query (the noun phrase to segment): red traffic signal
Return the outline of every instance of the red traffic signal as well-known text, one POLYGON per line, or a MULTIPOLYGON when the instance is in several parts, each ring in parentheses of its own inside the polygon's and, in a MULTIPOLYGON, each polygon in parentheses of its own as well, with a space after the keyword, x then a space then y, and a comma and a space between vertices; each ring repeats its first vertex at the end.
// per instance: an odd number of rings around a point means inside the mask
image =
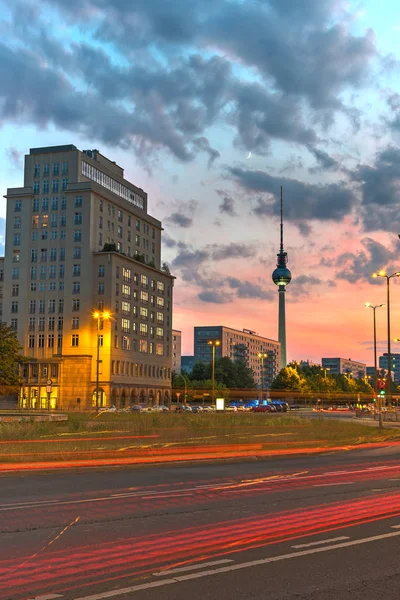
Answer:
POLYGON ((385 388, 386 387, 386 383, 385 379, 378 379, 378 386, 380 390, 381 388, 381 390, 385 388))

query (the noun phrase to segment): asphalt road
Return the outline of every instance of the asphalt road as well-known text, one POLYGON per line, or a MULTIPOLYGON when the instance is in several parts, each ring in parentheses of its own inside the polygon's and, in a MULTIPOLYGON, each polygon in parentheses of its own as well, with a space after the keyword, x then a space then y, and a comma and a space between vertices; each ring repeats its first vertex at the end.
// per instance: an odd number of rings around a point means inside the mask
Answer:
POLYGON ((333 453, 310 457, 189 466, 87 470, 83 471, 9 474, 0 476, 0 599, 101 600, 108 598, 144 600, 245 600, 250 599, 287 600, 397 600, 400 595, 400 569, 398 556, 400 544, 400 448, 394 446, 383 449, 333 453))

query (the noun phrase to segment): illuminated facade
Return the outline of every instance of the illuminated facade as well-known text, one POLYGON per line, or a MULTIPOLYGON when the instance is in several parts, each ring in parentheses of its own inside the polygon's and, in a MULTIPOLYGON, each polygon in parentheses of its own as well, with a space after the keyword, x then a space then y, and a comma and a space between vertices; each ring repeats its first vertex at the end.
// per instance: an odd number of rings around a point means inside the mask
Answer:
POLYGON ((173 277, 161 269, 161 223, 147 213, 147 193, 124 179, 124 170, 95 150, 81 152, 73 145, 31 149, 25 160, 24 188, 8 189, 2 319, 14 329, 29 361, 22 370, 24 384, 20 394, 20 406, 31 408, 56 408, 74 410, 95 407, 97 376, 99 383, 99 406, 128 406, 136 402, 163 403, 170 401, 172 358, 172 311, 173 277), (110 311, 112 319, 98 324, 92 314, 95 309, 110 311), (97 362, 97 344, 99 344, 99 362, 97 362))

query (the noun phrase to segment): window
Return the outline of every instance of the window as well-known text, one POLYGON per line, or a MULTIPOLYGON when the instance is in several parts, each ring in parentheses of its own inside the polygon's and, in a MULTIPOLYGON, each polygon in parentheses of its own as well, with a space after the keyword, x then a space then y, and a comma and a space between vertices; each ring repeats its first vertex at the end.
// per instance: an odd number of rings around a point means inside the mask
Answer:
POLYGON ((19 295, 19 285, 17 284, 13 284, 12 287, 12 296, 14 297, 18 297, 19 295))
POLYGON ((61 199, 61 210, 65 210, 67 207, 67 200, 65 196, 64 195, 61 199))
POLYGON ((122 295, 127 298, 130 298, 131 296, 131 290, 130 286, 126 285, 127 284, 122 284, 122 295))
POLYGON ((38 181, 34 181, 33 188, 33 193, 35 194, 39 194, 40 192, 40 182, 38 181))
POLYGON ((147 340, 140 340, 139 349, 141 353, 147 353, 148 349, 148 344, 147 340))
POLYGON ((103 212, 103 200, 100 200, 99 204, 99 208, 100 212, 103 212))
POLYGON ((122 348, 125 350, 130 350, 131 348, 130 339, 129 337, 124 335, 123 337, 122 335, 122 348))
POLYGON ((55 281, 50 281, 49 284, 49 291, 56 291, 57 289, 57 285, 55 281))
POLYGON ((80 300, 78 299, 74 299, 72 302, 72 311, 75 312, 79 311, 80 309, 80 300))
POLYGON ((57 234, 58 234, 57 230, 53 230, 52 232, 51 230, 51 240, 57 240, 57 234))
POLYGON ((42 248, 40 251, 40 261, 42 262, 46 262, 47 260, 47 248, 42 248))
MULTIPOLYGON (((115 348, 119 348, 119 337, 120 336, 116 335, 114 337, 114 346, 115 348)), ((117 361, 117 372, 119 372, 119 361, 117 361)))
POLYGON ((140 335, 145 336, 147 336, 148 332, 148 325, 145 323, 140 323, 140 335))
MULTIPOLYGON (((43 228, 47 228, 48 226, 48 214, 43 214, 42 216, 41 223, 41 227, 43 228)), ((47 237, 46 238, 47 240, 47 237)))
POLYGON ((35 317, 30 317, 29 320, 29 331, 34 331, 35 329, 35 317))
POLYGON ((59 265, 59 278, 62 279, 64 278, 65 272, 65 266, 63 265, 59 265))
POLYGON ((52 191, 53 193, 57 193, 59 190, 59 181, 57 180, 52 180, 52 191))
POLYGON ((32 241, 37 241, 38 239, 38 232, 36 231, 32 231, 31 237, 32 241))
POLYGON ((163 293, 164 291, 164 283, 159 281, 157 283, 157 289, 159 293, 163 293))
POLYGON ((63 163, 62 161, 62 173, 63 175, 67 175, 68 174, 68 170, 69 164, 68 166, 68 161, 64 161, 63 163))
POLYGON ((79 329, 79 317, 73 317, 72 322, 72 329, 79 329))
POLYGON ((99 228, 102 229, 103 227, 103 219, 101 215, 99 218, 99 228))
POLYGON ((14 229, 20 229, 21 227, 21 218, 19 217, 15 217, 14 220, 14 229))
POLYGON ((34 348, 35 346, 35 335, 31 335, 33 334, 29 335, 28 346, 30 348, 34 348))
POLYGON ((118 283, 116 283, 116 296, 120 296, 119 295, 120 284, 118 283))
POLYGON ((66 225, 66 216, 65 214, 61 214, 60 219, 60 225, 61 227, 65 227, 66 225))
POLYGON ((100 277, 104 277, 105 275, 105 266, 103 265, 99 265, 98 270, 98 276, 100 277))
POLYGON ((140 221, 138 220, 136 220, 135 227, 138 232, 140 232, 141 226, 140 221))
POLYGON ((103 245, 103 238, 102 233, 99 233, 98 244, 101 248, 103 245))
POLYGON ((59 164, 60 163, 56 162, 54 163, 53 164, 53 176, 58 176, 59 174, 59 164))
POLYGON ((162 327, 158 327, 157 326, 156 331, 157 338, 163 338, 164 334, 164 329, 162 327))
POLYGON ((68 182, 68 178, 63 178, 62 181, 62 191, 65 191, 67 188, 68 182))
POLYGON ((157 312, 157 321, 159 322, 163 322, 164 320, 164 316, 162 312, 157 312))
POLYGON ((82 196, 76 196, 75 199, 75 207, 82 207, 82 196))
POLYGON ((121 327, 123 332, 128 333, 130 332, 130 320, 128 319, 124 319, 124 317, 121 321, 121 327))
POLYGON ((121 310, 122 314, 126 315, 130 315, 130 306, 131 308, 130 302, 122 301, 121 306, 121 310))
POLYGON ((14 280, 19 279, 19 268, 12 268, 12 279, 14 280))
POLYGON ((39 282, 39 292, 45 292, 46 290, 46 284, 45 282, 41 282, 40 284, 39 282))
POLYGON ((127 237, 128 242, 131 242, 131 232, 132 231, 128 230, 127 237))
POLYGON ((141 284, 144 288, 148 289, 149 281, 149 280, 147 276, 142 274, 141 277, 141 284))
POLYGON ((164 354, 164 350, 163 345, 162 343, 157 343, 156 346, 156 354, 162 356, 164 354))
POLYGON ((16 332, 18 328, 18 319, 14 318, 10 320, 10 326, 13 331, 16 332))
POLYGON ((51 279, 55 279, 56 277, 56 265, 50 265, 49 270, 49 278, 51 279))
POLYGON ((73 258, 76 259, 81 259, 81 248, 79 247, 75 247, 73 253, 73 258))
POLYGON ((44 348, 44 344, 45 338, 44 334, 39 334, 38 337, 38 347, 40 348, 44 348))
POLYGON ((117 215, 118 221, 123 222, 123 212, 120 210, 119 209, 117 215))
POLYGON ((64 300, 62 297, 60 300, 59 298, 58 307, 58 311, 59 313, 63 313, 64 304, 64 300))
POLYGON ((73 282, 73 286, 72 291, 73 294, 80 294, 80 282, 73 282))
POLYGON ((80 242, 82 238, 81 237, 81 230, 74 230, 74 242, 80 242))
POLYGON ((22 208, 22 201, 20 200, 16 200, 15 203, 14 208, 14 212, 21 212, 22 208))
POLYGON ((31 300, 30 303, 30 314, 34 314, 36 311, 36 302, 35 300, 31 300))
POLYGON ((54 346, 54 334, 48 334, 48 345, 47 343, 48 348, 53 348, 54 346))
POLYGON ((50 165, 47 163, 46 162, 43 166, 43 174, 44 176, 48 176, 49 175, 50 165))
POLYGON ((52 331, 55 329, 55 318, 53 317, 49 317, 48 320, 48 328, 51 332, 52 331))
POLYGON ((116 278, 119 279, 120 275, 120 268, 117 264, 116 269, 116 278))
POLYGON ((47 230, 43 230, 41 233, 40 239, 46 241, 48 238, 48 234, 47 230))
POLYGON ((63 330, 63 317, 60 317, 59 315, 58 320, 58 330, 63 330))
POLYGON ((141 318, 148 318, 148 309, 145 307, 141 307, 140 310, 140 314, 141 318))
POLYGON ((45 327, 45 319, 44 317, 40 317, 38 320, 38 330, 40 331, 44 331, 45 327))
POLYGON ((123 230, 121 226, 118 226, 117 233, 118 233, 118 237, 121 238, 123 237, 123 230))
POLYGON ((40 164, 35 164, 34 167, 34 177, 40 177, 40 164))
MULTIPOLYGON (((13 250, 13 262, 19 262, 20 260, 20 250, 13 250)), ((33 250, 32 251, 33 253, 33 250)), ((37 254, 37 251, 36 252, 37 254)))
POLYGON ((55 311, 56 304, 56 300, 54 299, 49 299, 48 302, 48 312, 50 313, 54 313, 55 311))
POLYGON ((54 211, 58 210, 58 197, 53 197, 52 199, 52 203, 51 207, 54 211))
POLYGON ((79 334, 72 334, 71 339, 71 346, 74 347, 78 347, 79 345, 79 334))
POLYGON ((80 264, 74 264, 73 267, 73 277, 77 277, 80 276, 81 272, 81 268, 80 264))
POLYGON ((98 285, 98 294, 100 295, 104 294, 105 287, 104 282, 99 282, 98 285))
POLYGON ((157 297, 157 306, 160 307, 164 307, 164 298, 160 297, 157 297))
POLYGON ((149 296, 148 292, 144 291, 141 291, 140 296, 142 302, 148 302, 149 298, 149 296))
POLYGON ((43 180, 43 193, 48 193, 49 191, 49 181, 47 180, 43 180))
POLYGON ((58 215, 54 213, 51 216, 51 226, 52 228, 57 227, 58 223, 58 215))
POLYGON ((75 225, 79 225, 82 224, 82 213, 80 212, 75 212, 74 217, 74 223, 75 225))
POLYGON ((139 235, 135 235, 135 242, 136 246, 140 246, 140 237, 139 235))
POLYGON ((57 338, 57 346, 60 350, 62 347, 63 339, 63 335, 62 333, 58 333, 57 338))
POLYGON ((39 210, 39 199, 35 198, 32 202, 32 212, 38 212, 39 210))
POLYGON ((13 245, 15 246, 19 246, 20 244, 21 238, 19 233, 13 235, 13 245))
POLYGON ((11 313, 18 313, 18 301, 12 301, 11 306, 11 313))
POLYGON ((55 262, 57 259, 57 248, 51 248, 50 251, 50 260, 51 262, 55 262))

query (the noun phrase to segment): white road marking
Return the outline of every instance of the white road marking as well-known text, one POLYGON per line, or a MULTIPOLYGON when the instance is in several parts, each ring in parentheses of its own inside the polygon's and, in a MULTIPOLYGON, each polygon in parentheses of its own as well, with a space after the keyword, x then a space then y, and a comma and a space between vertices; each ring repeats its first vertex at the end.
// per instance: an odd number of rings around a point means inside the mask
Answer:
POLYGON ((56 594, 48 594, 46 595, 37 596, 35 597, 28 600, 54 600, 62 597, 62 595, 56 594))
POLYGON ((356 483, 354 482, 339 482, 335 483, 328 483, 318 484, 314 484, 313 487, 322 487, 333 486, 350 485, 356 483))
POLYGON ((312 542, 305 544, 301 544, 292 546, 292 548, 297 549, 305 548, 323 544, 346 540, 351 539, 347 536, 341 536, 339 537, 322 540, 312 542))
POLYGON ((389 479, 389 481, 400 481, 400 478, 391 478, 393 479, 389 479))
POLYGON ((204 567, 214 566, 216 565, 234 562, 232 559, 222 559, 218 560, 204 563, 199 563, 167 570, 159 572, 153 573, 153 576, 159 577, 160 576, 168 575, 187 571, 200 569, 204 567))
POLYGON ((183 575, 168 579, 163 579, 159 581, 131 586, 93 595, 76 598, 75 600, 102 600, 138 591, 160 587, 181 582, 230 572, 281 561, 294 558, 325 552, 342 548, 350 547, 390 538, 400 536, 400 531, 389 533, 336 544, 332 546, 327 546, 300 551, 261 559, 248 562, 240 563, 205 571, 183 575))
POLYGON ((397 529, 400 529, 400 525, 394 525, 390 527, 397 529))

